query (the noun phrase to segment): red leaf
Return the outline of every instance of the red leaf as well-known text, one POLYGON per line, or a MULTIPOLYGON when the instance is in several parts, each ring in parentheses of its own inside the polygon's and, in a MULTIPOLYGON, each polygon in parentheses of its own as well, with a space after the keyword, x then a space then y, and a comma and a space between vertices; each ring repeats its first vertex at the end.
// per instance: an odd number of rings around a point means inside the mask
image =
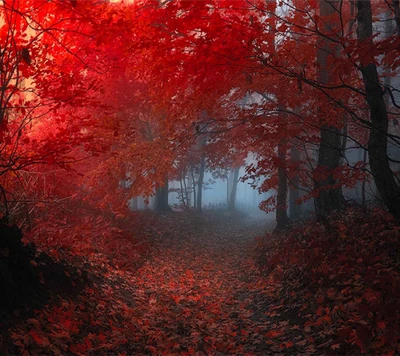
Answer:
POLYGON ((267 332, 265 336, 268 338, 275 338, 283 334, 279 331, 275 330, 271 330, 267 332))
POLYGON ((42 339, 33 328, 29 333, 29 335, 31 335, 34 341, 39 345, 43 344, 42 343, 42 339))

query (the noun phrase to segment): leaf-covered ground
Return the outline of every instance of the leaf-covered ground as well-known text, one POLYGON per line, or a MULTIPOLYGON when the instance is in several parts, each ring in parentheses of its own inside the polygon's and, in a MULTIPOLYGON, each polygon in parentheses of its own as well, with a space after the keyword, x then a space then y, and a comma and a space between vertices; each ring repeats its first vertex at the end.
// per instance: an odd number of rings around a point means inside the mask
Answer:
MULTIPOLYGON (((3 349, 13 353, 96 355, 100 354, 151 355, 189 355, 342 354, 394 354, 399 352, 399 277, 398 230, 383 216, 374 217, 373 221, 359 213, 338 218, 324 225, 315 222, 296 226, 290 233, 264 235, 269 228, 264 222, 237 215, 207 214, 202 218, 193 215, 173 213, 160 218, 143 215, 148 223, 130 225, 132 236, 147 235, 147 241, 130 243, 126 236, 108 252, 92 244, 89 259, 75 251, 70 252, 69 261, 74 267, 65 268, 65 274, 73 280, 70 289, 51 294, 48 301, 27 315, 23 313, 7 323, 7 332, 3 333, 3 349), (145 258, 129 260, 129 254, 124 254, 124 243, 130 252, 135 246, 145 258), (142 226, 140 231, 133 230, 135 226, 142 226)), ((51 276, 44 276, 43 284, 50 283, 51 276)), ((38 268, 45 263, 38 259, 38 268)))

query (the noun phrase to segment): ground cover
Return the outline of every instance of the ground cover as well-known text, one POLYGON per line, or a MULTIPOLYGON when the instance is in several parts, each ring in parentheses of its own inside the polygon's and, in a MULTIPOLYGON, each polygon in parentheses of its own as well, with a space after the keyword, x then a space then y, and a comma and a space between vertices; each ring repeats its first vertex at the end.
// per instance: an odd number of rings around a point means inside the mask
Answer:
POLYGON ((74 248, 67 248, 54 237, 46 254, 37 252, 31 263, 40 276, 39 288, 30 292, 42 296, 21 302, 6 319, 2 311, 2 352, 30 355, 60 354, 89 355, 107 354, 124 355, 138 354, 143 355, 196 355, 333 354, 394 354, 398 352, 399 330, 399 254, 398 229, 384 213, 349 210, 345 215, 336 216, 322 223, 316 221, 296 224, 286 232, 264 234, 272 229, 265 222, 236 214, 206 212, 202 217, 186 213, 171 213, 158 217, 148 211, 124 221, 113 218, 85 222, 88 230, 96 232, 87 241, 83 235, 74 248), (103 236, 96 241, 96 235, 109 228, 110 242, 103 236))

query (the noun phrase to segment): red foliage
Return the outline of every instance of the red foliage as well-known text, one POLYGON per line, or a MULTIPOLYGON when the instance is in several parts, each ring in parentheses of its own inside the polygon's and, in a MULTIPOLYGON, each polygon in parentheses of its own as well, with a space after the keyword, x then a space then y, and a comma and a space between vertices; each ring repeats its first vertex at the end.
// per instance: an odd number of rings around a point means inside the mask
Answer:
POLYGON ((340 354, 361 352, 379 354, 392 351, 396 352, 400 337, 400 274, 396 266, 396 257, 400 248, 399 229, 387 214, 378 210, 366 213, 351 209, 333 218, 325 224, 317 223, 300 224, 284 234, 270 235, 259 241, 259 258, 267 275, 269 293, 273 295, 275 290, 278 294, 278 298, 283 298, 286 304, 299 305, 299 314, 309 320, 304 323, 306 335, 312 335, 324 348, 328 346, 340 354))
MULTIPOLYGON (((227 354, 265 354, 273 352, 348 354, 389 354, 399 352, 400 322, 400 275, 396 266, 399 246, 399 230, 385 212, 375 211, 368 214, 355 210, 350 210, 345 214, 333 217, 323 225, 319 223, 298 225, 288 232, 258 237, 256 246, 244 238, 243 234, 260 234, 263 227, 237 217, 232 221, 225 217, 207 216, 205 221, 186 214, 177 214, 155 220, 149 219, 141 228, 153 237, 149 258, 136 265, 129 255, 117 254, 110 249, 77 258, 77 250, 71 256, 75 264, 83 263, 92 281, 74 300, 58 299, 36 311, 34 317, 13 327, 10 334, 16 346, 33 354, 60 353, 84 354, 94 352, 170 354, 177 353, 186 355, 221 352, 227 354), (158 238, 158 231, 162 227, 163 238, 158 238), (253 259, 255 246, 257 259, 253 259)), ((122 246, 128 241, 120 240, 122 246)))
MULTIPOLYGON (((378 63, 394 71, 400 66, 397 50, 400 40, 395 36, 361 44, 352 36, 350 3, 346 3, 330 18, 320 18, 316 1, 294 0, 281 15, 274 1, 160 1, 140 0, 128 5, 112 2, 25 0, 0 3, 0 176, 5 200, 12 200, 12 216, 32 230, 26 237, 59 261, 66 256, 90 270, 93 281, 75 300, 54 299, 9 334, 20 351, 33 354, 76 354, 122 352, 199 354, 272 352, 327 353, 399 353, 400 278, 398 268, 399 230, 381 210, 367 216, 353 209, 322 223, 299 225, 282 235, 269 235, 260 241, 258 255, 265 272, 262 280, 252 259, 242 257, 250 245, 242 241, 252 227, 247 223, 243 232, 231 221, 209 227, 200 219, 185 216, 172 222, 167 219, 157 221, 149 214, 129 214, 125 202, 133 196, 151 195, 167 176, 176 177, 206 154, 209 168, 238 167, 250 153, 257 162, 247 167, 247 177, 258 183, 268 177, 259 190, 266 191, 277 188, 276 170, 283 165, 277 154, 278 144, 285 153, 295 144, 305 150, 299 161, 287 163, 287 178, 297 177, 307 193, 302 199, 318 196, 313 183, 333 175, 336 185, 322 188, 351 187, 366 178, 364 163, 346 164, 332 170, 315 167, 314 147, 318 144, 321 125, 329 125, 346 132, 358 149, 366 145, 369 122, 359 67, 366 63, 378 63), (330 82, 322 85, 318 79, 321 64, 316 59, 322 36, 335 51, 327 60, 330 82), (129 190, 121 189, 121 180, 131 183, 129 190), (328 28, 322 24, 341 16, 328 28)), ((276 206, 274 195, 262 205, 267 211, 276 206)), ((387 8, 382 5, 373 5, 377 17, 387 8)))

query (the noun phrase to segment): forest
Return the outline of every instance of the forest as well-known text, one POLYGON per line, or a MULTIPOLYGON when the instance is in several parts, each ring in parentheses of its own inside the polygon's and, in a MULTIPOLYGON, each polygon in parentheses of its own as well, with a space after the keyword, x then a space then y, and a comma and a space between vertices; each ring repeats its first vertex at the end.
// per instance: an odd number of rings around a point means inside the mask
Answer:
POLYGON ((400 355, 400 0, 0 0, 0 355, 400 355))

